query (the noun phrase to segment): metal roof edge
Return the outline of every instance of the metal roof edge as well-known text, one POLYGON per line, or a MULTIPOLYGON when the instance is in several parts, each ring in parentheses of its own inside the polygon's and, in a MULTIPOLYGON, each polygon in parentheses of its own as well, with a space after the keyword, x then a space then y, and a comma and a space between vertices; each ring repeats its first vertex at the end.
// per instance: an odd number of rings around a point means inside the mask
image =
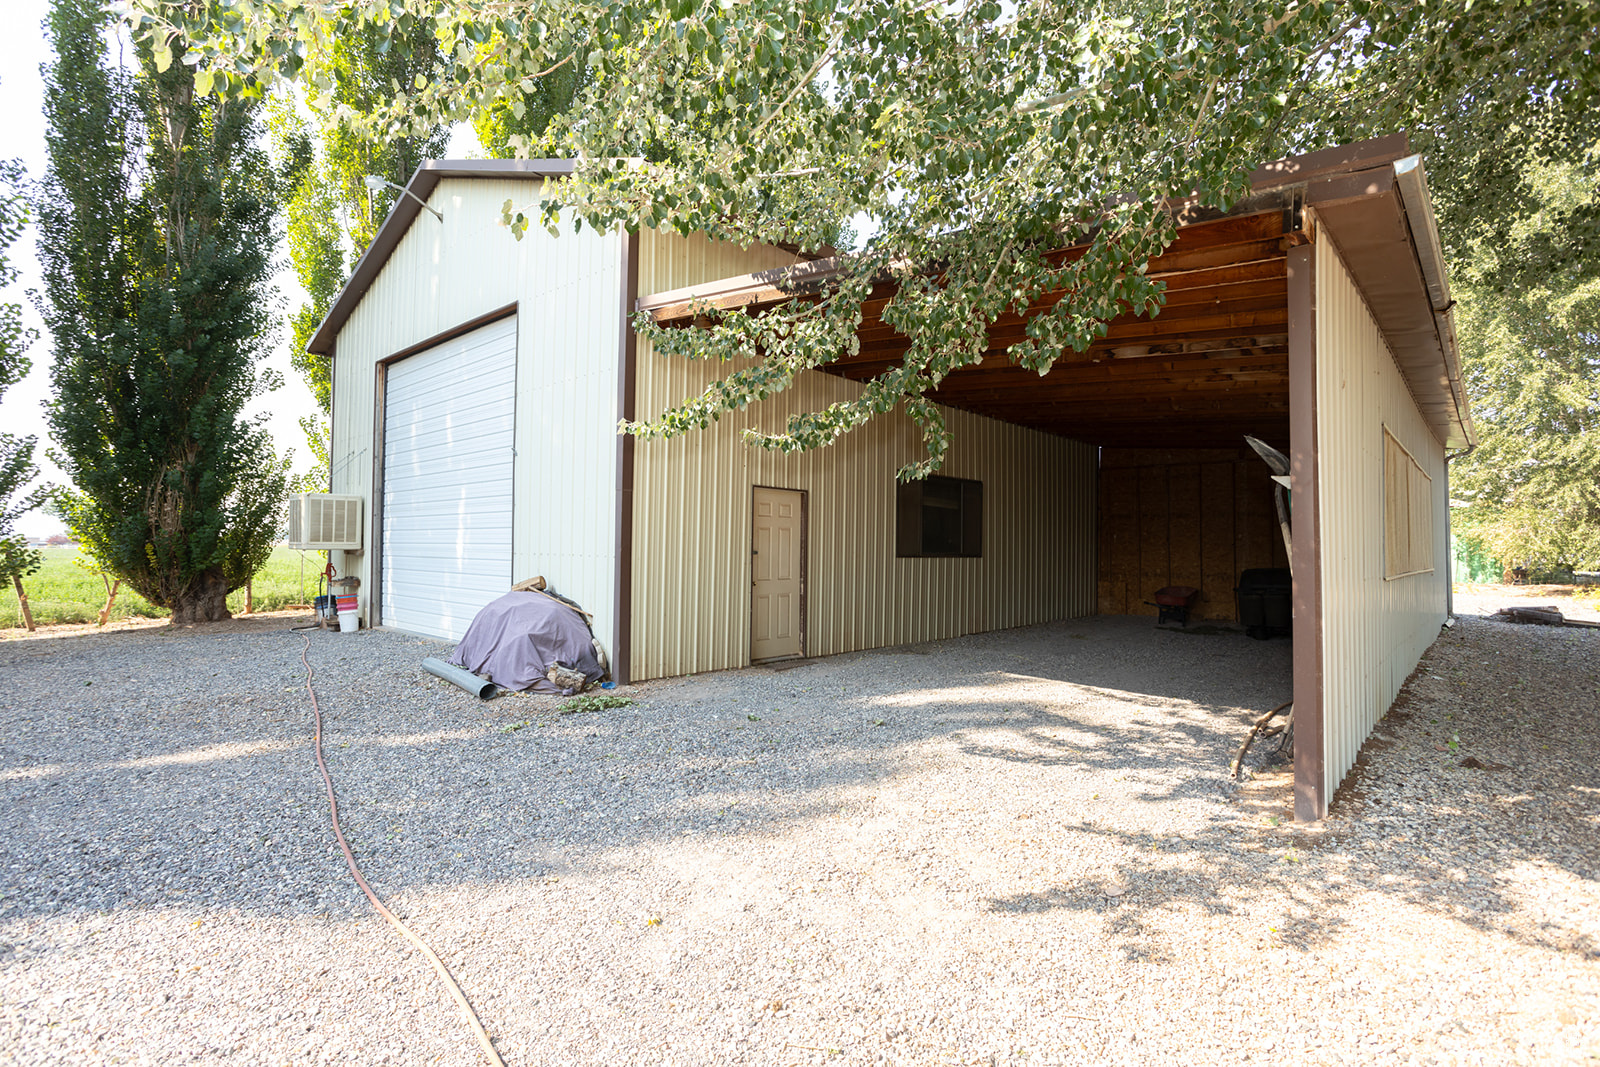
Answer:
POLYGON ((1413 154, 1393 162, 1396 187, 1425 282, 1456 413, 1456 423, 1462 434, 1464 447, 1475 447, 1476 436, 1465 392, 1458 340, 1455 328, 1453 312, 1455 301, 1452 297, 1436 219, 1420 154, 1413 154))
POLYGON ((446 179, 497 179, 514 178, 539 179, 569 176, 577 163, 571 159, 442 159, 423 161, 416 169, 404 188, 410 195, 400 195, 305 348, 309 353, 332 356, 337 336, 440 182, 446 179))
POLYGON ((1278 186, 1303 182, 1313 178, 1391 164, 1410 154, 1408 139, 1404 133, 1397 133, 1294 156, 1290 156, 1265 164, 1251 173, 1251 190, 1260 192, 1278 186))
POLYGON ((703 303, 722 310, 785 299, 804 290, 806 286, 819 284, 836 276, 843 271, 842 256, 834 256, 730 277, 640 296, 634 302, 634 311, 647 311, 659 317, 664 310, 679 304, 678 310, 686 312, 692 304, 703 303))

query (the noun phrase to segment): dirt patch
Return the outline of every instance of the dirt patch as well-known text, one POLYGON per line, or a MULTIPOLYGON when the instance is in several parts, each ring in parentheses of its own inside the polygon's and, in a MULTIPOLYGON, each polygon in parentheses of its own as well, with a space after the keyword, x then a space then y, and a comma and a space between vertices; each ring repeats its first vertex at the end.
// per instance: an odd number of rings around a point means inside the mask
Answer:
POLYGON ((309 610, 284 610, 269 612, 256 612, 221 621, 185 626, 175 626, 166 618, 131 617, 110 622, 103 627, 90 623, 43 625, 31 632, 23 628, 0 630, 0 641, 42 641, 83 638, 106 634, 139 631, 163 631, 174 634, 220 634, 255 633, 313 621, 309 610))
POLYGON ((1600 621, 1600 590, 1588 585, 1533 585, 1473 584, 1457 583, 1453 588, 1454 608, 1457 614, 1489 616, 1502 607, 1525 607, 1555 604, 1566 618, 1587 621, 1600 621))

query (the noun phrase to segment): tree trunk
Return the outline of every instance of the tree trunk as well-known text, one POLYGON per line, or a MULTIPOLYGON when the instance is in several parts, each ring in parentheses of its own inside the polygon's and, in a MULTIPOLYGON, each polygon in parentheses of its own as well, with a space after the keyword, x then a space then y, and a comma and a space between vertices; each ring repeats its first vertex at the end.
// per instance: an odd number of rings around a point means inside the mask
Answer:
POLYGON ((13 574, 13 580, 21 611, 27 630, 31 632, 36 631, 36 626, 32 617, 24 587, 19 576, 13 574))
POLYGON ((245 595, 244 613, 249 614, 253 613, 253 578, 247 581, 245 588, 246 596, 245 595))
POLYGON ((232 617, 226 603, 227 582, 219 572, 207 571, 197 577, 184 597, 172 603, 171 625, 191 625, 226 620, 232 617))
POLYGON ((111 583, 105 605, 99 616, 99 626, 102 627, 106 625, 120 585, 120 577, 111 583))

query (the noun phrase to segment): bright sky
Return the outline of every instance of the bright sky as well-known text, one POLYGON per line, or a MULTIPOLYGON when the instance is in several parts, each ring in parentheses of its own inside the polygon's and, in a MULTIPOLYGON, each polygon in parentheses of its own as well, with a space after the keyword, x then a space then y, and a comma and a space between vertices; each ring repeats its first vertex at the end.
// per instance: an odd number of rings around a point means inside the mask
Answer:
MULTIPOLYGON (((30 177, 42 176, 46 166, 45 137, 39 67, 50 58, 42 27, 48 0, 5 0, 13 32, 0 36, 0 158, 21 158, 30 177)), ((35 455, 46 481, 62 482, 66 479, 44 454, 49 444, 44 408, 51 398, 49 375, 51 354, 49 338, 25 292, 41 285, 34 243, 35 234, 30 227, 5 255, 22 272, 18 283, 2 293, 4 301, 22 303, 25 321, 42 334, 30 353, 33 363, 31 375, 8 390, 0 401, 0 425, 9 433, 38 436, 35 455)), ((290 367, 288 352, 289 333, 285 325, 266 364, 279 370, 286 385, 256 401, 247 414, 269 413, 268 425, 280 455, 292 449, 296 473, 309 469, 314 463, 297 420, 317 409, 311 391, 290 367)), ((286 264, 275 280, 285 315, 304 301, 303 293, 286 264)), ((63 529, 57 521, 36 511, 19 520, 18 532, 31 536, 47 536, 63 529)), ((476 138, 464 127, 453 136, 448 154, 459 157, 477 149, 476 138)))

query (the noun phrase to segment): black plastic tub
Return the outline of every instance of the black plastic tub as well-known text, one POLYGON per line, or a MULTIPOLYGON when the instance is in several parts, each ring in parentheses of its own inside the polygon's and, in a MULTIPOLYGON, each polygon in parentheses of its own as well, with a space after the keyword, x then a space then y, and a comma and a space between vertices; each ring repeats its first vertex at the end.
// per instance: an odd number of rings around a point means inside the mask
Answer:
POLYGON ((1235 591, 1239 620, 1250 637, 1262 640, 1275 636, 1288 636, 1292 629, 1292 579, 1290 569, 1258 568, 1243 571, 1235 591))

